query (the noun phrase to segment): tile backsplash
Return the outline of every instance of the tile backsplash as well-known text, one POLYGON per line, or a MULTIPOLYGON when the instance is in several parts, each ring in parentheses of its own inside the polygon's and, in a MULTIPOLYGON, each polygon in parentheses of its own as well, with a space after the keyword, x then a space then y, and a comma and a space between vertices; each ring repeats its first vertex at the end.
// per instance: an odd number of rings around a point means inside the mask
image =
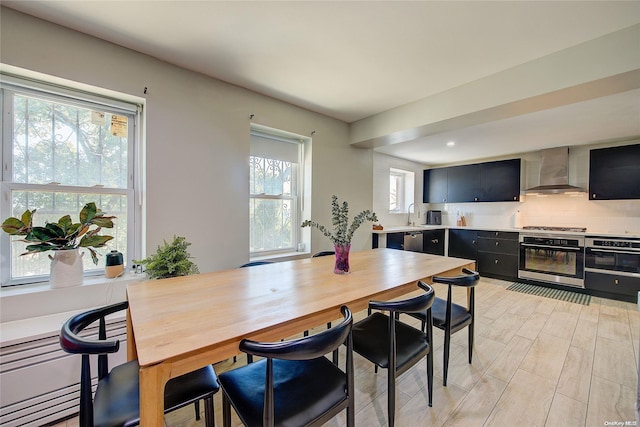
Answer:
POLYGON ((431 204, 422 206, 422 210, 431 209, 442 210, 442 219, 443 225, 455 226, 458 212, 466 217, 467 226, 505 228, 531 225, 544 226, 571 227, 586 227, 588 232, 618 233, 623 234, 640 234, 640 200, 626 200, 594 201, 588 200, 588 193, 569 194, 556 194, 543 196, 531 195, 521 195, 521 202, 487 203, 431 204))

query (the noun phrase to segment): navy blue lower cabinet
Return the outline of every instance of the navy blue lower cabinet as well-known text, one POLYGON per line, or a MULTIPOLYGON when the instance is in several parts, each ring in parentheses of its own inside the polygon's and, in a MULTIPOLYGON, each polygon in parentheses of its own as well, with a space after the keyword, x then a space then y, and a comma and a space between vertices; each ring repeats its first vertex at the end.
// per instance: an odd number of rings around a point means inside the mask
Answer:
POLYGON ((459 258, 477 260, 477 250, 478 230, 459 229, 454 229, 452 228, 448 230, 449 236, 448 256, 459 258))
POLYGON ((640 277, 634 277, 626 275, 619 275, 614 272, 608 273, 602 273, 587 271, 585 274, 585 287, 591 294, 635 303, 638 299, 638 292, 640 292, 640 277))
POLYGON ((403 250, 404 248, 404 232, 398 232, 396 233, 388 233, 387 235, 387 239, 386 246, 387 248, 403 250))
POLYGON ((445 229, 439 229, 437 230, 426 230, 422 232, 423 236, 423 252, 425 253, 444 256, 445 248, 445 229))
POLYGON ((478 231, 477 258, 477 269, 481 275, 508 280, 517 280, 519 263, 519 245, 517 232, 487 231, 478 231))

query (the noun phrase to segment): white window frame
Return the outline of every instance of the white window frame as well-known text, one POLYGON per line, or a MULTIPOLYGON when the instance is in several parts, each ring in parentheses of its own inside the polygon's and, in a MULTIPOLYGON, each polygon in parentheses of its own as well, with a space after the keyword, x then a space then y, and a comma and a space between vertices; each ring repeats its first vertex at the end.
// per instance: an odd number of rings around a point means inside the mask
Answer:
POLYGON ((407 213, 409 206, 415 203, 414 191, 415 185, 415 172, 394 168, 389 168, 389 214, 407 213), (394 179, 397 183, 396 206, 395 210, 391 208, 391 202, 394 196, 392 192, 391 180, 394 179))
POLYGON ((389 213, 398 213, 402 212, 402 208, 404 205, 404 191, 405 175, 401 172, 395 169, 391 168, 389 174, 389 213), (395 197, 395 208, 393 207, 392 202, 395 197), (395 181, 396 185, 392 185, 392 181, 395 181), (393 193, 395 188, 395 194, 393 193))
MULTIPOLYGON (((250 124, 250 134, 286 143, 296 144, 298 153, 297 158, 297 163, 291 166, 293 170, 292 175, 296 178, 291 180, 291 195, 275 194, 254 194, 249 192, 249 201, 258 199, 267 200, 281 200, 288 201, 291 205, 292 242, 291 246, 277 249, 273 249, 254 251, 250 251, 249 255, 251 259, 260 258, 295 252, 301 247, 302 237, 301 227, 298 226, 301 224, 303 202, 304 184, 303 180, 304 174, 304 145, 308 138, 289 132, 253 123, 250 124)), ((251 229, 251 222, 248 227, 251 229)))
MULTIPOLYGON (((0 160, 2 165, 0 188, 2 200, 0 204, 0 222, 9 217, 22 214, 12 212, 12 191, 40 191, 50 193, 103 194, 127 196, 127 249, 128 259, 124 262, 130 266, 133 259, 139 259, 141 253, 142 219, 141 174, 141 155, 143 111, 141 103, 129 99, 113 97, 104 94, 109 91, 98 88, 93 91, 88 91, 89 86, 78 84, 75 88, 73 82, 63 86, 52 76, 51 81, 43 80, 35 80, 30 77, 2 73, 0 77, 0 109, 2 129, 2 147, 0 160), (12 120, 7 115, 11 106, 13 92, 48 100, 130 116, 128 129, 127 188, 108 188, 97 186, 86 186, 43 184, 29 184, 13 182, 13 137, 12 120)), ((37 283, 48 281, 48 275, 42 275, 12 278, 11 268, 12 241, 16 238, 0 231, 0 248, 3 254, 0 258, 0 283, 2 287, 37 283)), ((96 276, 104 273, 101 269, 85 272, 85 276, 96 276)), ((36 214, 34 224, 40 225, 36 214)), ((46 257, 46 252, 38 255, 46 257)), ((77 220, 72 214, 72 219, 77 220)))

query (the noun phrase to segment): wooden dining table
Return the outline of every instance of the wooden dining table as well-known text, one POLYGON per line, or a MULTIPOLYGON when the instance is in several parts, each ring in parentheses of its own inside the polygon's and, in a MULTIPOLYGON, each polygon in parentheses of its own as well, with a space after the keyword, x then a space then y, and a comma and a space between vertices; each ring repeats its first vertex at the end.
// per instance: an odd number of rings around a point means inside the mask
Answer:
POLYGON ((166 279, 137 282, 127 286, 128 309, 127 316, 127 353, 129 360, 137 359, 140 366, 140 423, 142 427, 163 425, 164 386, 169 379, 237 355, 239 342, 245 338, 263 341, 276 341, 340 318, 340 307, 345 304, 354 312, 366 309, 370 300, 391 300, 417 290, 416 281, 423 280, 429 283, 432 276, 458 274, 463 267, 474 268, 474 261, 392 249, 381 248, 350 253, 351 273, 344 275, 333 274, 334 257, 317 257, 166 279))

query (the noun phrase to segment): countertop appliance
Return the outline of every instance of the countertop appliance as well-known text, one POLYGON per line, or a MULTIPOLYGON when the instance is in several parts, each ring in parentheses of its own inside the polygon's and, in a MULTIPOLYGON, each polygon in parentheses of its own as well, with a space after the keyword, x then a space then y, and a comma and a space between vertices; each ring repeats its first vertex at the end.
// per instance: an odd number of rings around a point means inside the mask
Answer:
POLYGON ((585 270, 593 272, 640 278, 640 239, 634 239, 607 237, 587 237, 585 240, 585 270))
POLYGON ((440 210, 429 210, 427 211, 426 220, 426 224, 429 225, 441 225, 442 223, 442 215, 440 210))
POLYGON ((518 278, 527 279, 575 287, 584 288, 584 252, 585 238, 581 236, 574 236, 553 234, 553 232, 568 231, 577 232, 585 229, 565 228, 552 230, 550 226, 543 230, 528 228, 531 232, 520 233, 519 240, 519 263, 518 278))

